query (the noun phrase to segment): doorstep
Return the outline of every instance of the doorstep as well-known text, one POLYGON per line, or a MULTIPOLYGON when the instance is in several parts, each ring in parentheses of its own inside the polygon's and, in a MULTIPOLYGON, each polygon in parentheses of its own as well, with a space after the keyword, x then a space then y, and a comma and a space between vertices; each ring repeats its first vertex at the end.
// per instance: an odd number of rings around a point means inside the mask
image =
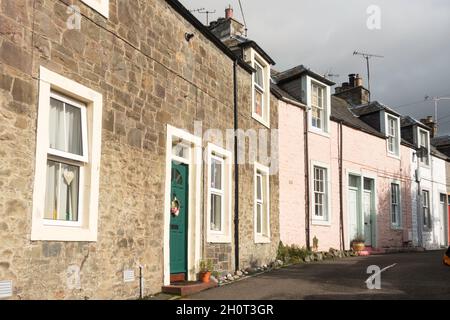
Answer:
POLYGON ((198 281, 199 282, 180 282, 172 283, 171 285, 162 287, 162 292, 168 294, 172 294, 180 296, 186 296, 190 295, 206 290, 219 286, 216 282, 212 281, 206 283, 198 281))

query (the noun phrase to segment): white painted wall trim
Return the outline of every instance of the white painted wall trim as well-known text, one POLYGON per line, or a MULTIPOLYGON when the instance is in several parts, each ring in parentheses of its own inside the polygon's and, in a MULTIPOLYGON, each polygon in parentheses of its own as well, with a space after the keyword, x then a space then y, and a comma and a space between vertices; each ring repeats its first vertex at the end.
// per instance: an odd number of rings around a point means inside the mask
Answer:
POLYGON ((103 99, 101 94, 93 90, 40 66, 38 114, 36 148, 35 178, 34 182, 31 241, 86 241, 93 242, 97 241, 99 183, 101 148, 102 114, 103 99), (49 141, 49 127, 50 95, 53 90, 85 103, 87 107, 89 155, 90 161, 84 167, 86 174, 84 188, 80 187, 80 192, 83 192, 84 206, 80 208, 81 226, 46 223, 44 219, 47 162, 49 141))
POLYGON ((201 192, 202 152, 202 139, 183 130, 167 125, 166 150, 165 200, 163 218, 164 216, 164 233, 163 256, 164 263, 163 278, 164 285, 170 285, 170 213, 171 175, 172 161, 177 158, 172 155, 172 147, 174 139, 181 139, 181 141, 190 147, 189 172, 189 200, 188 223, 188 281, 196 281, 199 268, 199 264, 201 257, 201 202, 202 196, 201 192))

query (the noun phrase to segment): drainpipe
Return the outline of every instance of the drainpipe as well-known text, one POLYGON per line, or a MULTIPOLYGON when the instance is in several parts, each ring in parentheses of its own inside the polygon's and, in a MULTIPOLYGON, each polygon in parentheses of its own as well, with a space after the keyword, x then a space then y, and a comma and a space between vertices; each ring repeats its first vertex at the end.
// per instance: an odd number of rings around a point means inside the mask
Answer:
POLYGON ((422 201, 421 196, 422 198, 421 189, 421 174, 419 156, 417 151, 415 154, 415 156, 417 164, 416 174, 417 190, 417 212, 416 217, 417 221, 418 241, 418 245, 419 247, 423 247, 423 222, 422 207, 421 203, 422 201))
POLYGON ((339 158, 339 183, 340 217, 340 232, 341 250, 345 250, 345 244, 344 227, 344 223, 343 200, 343 124, 341 120, 339 123, 339 158))
POLYGON ((139 285, 140 293, 140 299, 143 299, 144 297, 144 284, 143 265, 139 265, 139 281, 140 287, 139 285))
POLYGON ((305 107, 304 112, 304 151, 305 173, 305 226, 306 246, 309 251, 311 249, 310 242, 310 195, 309 172, 309 152, 308 129, 308 107, 305 107))
POLYGON ((238 138, 237 134, 238 126, 238 99, 237 70, 237 66, 238 62, 235 59, 233 67, 233 75, 234 113, 234 177, 234 183, 235 181, 234 190, 234 224, 235 228, 234 231, 235 253, 235 269, 237 272, 240 268, 239 256, 239 176, 238 153, 238 138))

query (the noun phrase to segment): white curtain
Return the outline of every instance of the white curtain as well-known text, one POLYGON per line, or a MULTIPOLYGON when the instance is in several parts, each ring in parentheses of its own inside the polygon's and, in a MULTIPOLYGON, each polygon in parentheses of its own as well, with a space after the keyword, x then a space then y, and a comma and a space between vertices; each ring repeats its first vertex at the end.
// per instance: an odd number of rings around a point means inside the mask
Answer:
POLYGON ((50 148, 78 155, 82 155, 82 141, 81 118, 81 109, 62 102, 53 98, 51 100, 49 131, 50 148))
POLYGON ((55 99, 51 98, 50 117, 49 128, 49 132, 50 148, 55 149, 62 151, 65 151, 65 145, 64 122, 64 103, 55 99))
POLYGON ((78 209, 79 187, 79 175, 80 167, 69 165, 49 160, 47 164, 46 198, 45 203, 45 211, 44 218, 50 220, 73 221, 78 221, 78 209), (69 180, 68 181, 68 177, 73 179, 69 180))

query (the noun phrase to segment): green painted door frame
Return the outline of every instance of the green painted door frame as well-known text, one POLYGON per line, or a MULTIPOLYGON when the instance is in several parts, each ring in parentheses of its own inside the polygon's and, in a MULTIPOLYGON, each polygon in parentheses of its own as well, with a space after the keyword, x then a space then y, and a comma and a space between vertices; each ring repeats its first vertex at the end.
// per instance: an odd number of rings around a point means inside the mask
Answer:
POLYGON ((170 273, 173 274, 187 273, 188 218, 188 210, 189 206, 188 202, 189 196, 189 172, 188 165, 176 162, 172 162, 171 179, 171 199, 170 240, 170 273))

